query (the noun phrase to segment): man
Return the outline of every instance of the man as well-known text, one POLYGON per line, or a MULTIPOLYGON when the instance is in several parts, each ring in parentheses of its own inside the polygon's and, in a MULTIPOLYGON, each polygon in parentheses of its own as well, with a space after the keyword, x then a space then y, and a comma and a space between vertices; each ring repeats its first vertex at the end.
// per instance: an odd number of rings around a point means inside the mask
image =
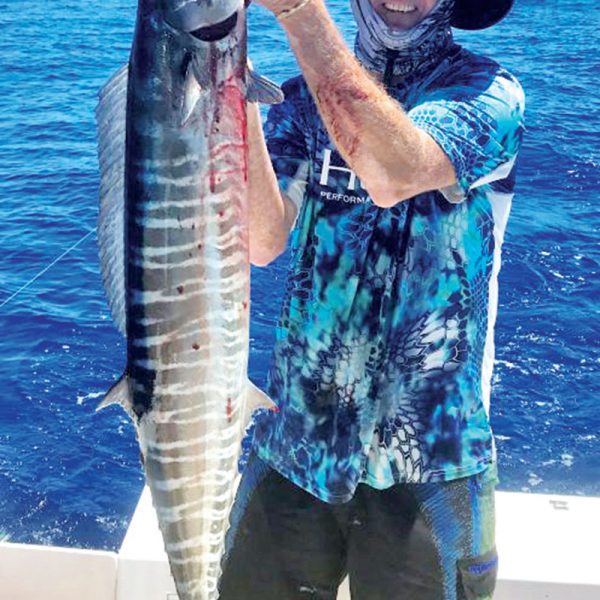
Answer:
POLYGON ((285 101, 270 110, 263 138, 257 109, 249 108, 251 261, 264 266, 285 249, 291 229, 291 263, 267 390, 279 408, 257 424, 254 447, 236 499, 221 586, 221 600, 335 600, 340 581, 348 573, 353 600, 451 600, 492 598, 497 562, 494 541, 495 454, 487 414, 492 363, 500 248, 512 197, 514 162, 521 142, 524 98, 518 82, 492 60, 470 53, 453 42, 450 24, 476 30, 490 26, 509 12, 510 0, 351 0, 358 27, 355 57, 346 47, 321 0, 259 0, 279 17, 303 73, 284 84, 285 101))

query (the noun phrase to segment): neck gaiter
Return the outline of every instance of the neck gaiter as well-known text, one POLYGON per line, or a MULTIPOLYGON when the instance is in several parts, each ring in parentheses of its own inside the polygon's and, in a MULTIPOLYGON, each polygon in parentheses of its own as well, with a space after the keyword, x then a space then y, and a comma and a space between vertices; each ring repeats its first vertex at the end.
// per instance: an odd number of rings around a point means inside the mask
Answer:
POLYGON ((382 73, 388 71, 388 75, 402 76, 427 70, 439 62, 452 43, 452 33, 450 25, 454 0, 439 0, 429 14, 419 23, 410 30, 390 28, 372 7, 370 0, 351 0, 351 5, 358 27, 355 45, 355 52, 360 62, 369 70, 382 73))

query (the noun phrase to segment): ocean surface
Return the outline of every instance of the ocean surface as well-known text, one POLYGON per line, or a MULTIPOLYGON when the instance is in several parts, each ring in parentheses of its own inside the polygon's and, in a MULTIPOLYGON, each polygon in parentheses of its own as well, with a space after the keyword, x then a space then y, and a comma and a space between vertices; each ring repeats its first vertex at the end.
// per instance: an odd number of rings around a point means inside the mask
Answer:
MULTIPOLYGON (((131 421, 118 407, 95 413, 98 401, 123 370, 125 343, 111 321, 100 281, 94 231, 97 213, 97 171, 94 116, 97 89, 127 59, 135 13, 134 0, 40 2, 36 0, 0 0, 0 413, 0 526, 14 541, 93 548, 118 549, 144 483, 131 421)), ((496 333, 497 355, 492 397, 492 423, 497 437, 502 489, 600 496, 600 348, 599 300, 600 152, 599 39, 594 0, 518 0, 512 16, 490 31, 456 35, 468 48, 492 55, 519 77, 527 93, 527 134, 521 157, 517 192, 505 242, 500 284, 500 307, 496 333)), ((257 384, 264 385, 286 268, 286 256, 267 268, 253 270, 250 376, 257 384)), ((279 83, 298 71, 280 28, 262 8, 250 7, 250 53, 256 68, 279 83)), ((328 2, 348 41, 353 40, 353 21, 347 0, 328 2)))

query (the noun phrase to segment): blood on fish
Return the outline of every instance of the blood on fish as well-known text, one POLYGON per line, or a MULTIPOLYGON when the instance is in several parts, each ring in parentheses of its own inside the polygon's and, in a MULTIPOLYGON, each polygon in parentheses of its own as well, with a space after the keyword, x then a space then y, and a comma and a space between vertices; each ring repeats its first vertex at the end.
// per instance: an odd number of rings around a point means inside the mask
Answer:
POLYGON ((183 294, 184 290, 184 286, 181 285, 177 287, 177 290, 179 294, 183 294))
POLYGON ((218 215, 221 219, 224 215, 224 211, 219 211, 218 214, 218 215))
POLYGON ((236 175, 240 172, 238 167, 235 167, 227 170, 221 169, 220 172, 221 177, 229 175, 236 175))
MULTIPOLYGON (((218 158, 228 150, 233 153, 236 151, 243 152, 245 149, 245 144, 238 142, 223 142, 216 146, 211 149, 211 154, 210 156, 213 160, 218 158)), ((235 160, 237 160, 236 156, 231 157, 235 160)), ((224 158, 223 159, 227 158, 227 154, 224 158)))
POLYGON ((246 100, 241 90, 234 82, 235 75, 234 75, 218 89, 219 96, 221 96, 219 105, 229 111, 234 122, 244 124, 241 128, 242 138, 239 144, 239 148, 241 152, 242 165, 242 172, 246 182, 248 177, 247 144, 247 127, 245 126, 247 118, 246 111, 246 100))
MULTIPOLYGON (((209 147, 209 165, 208 172, 209 186, 211 193, 217 192, 218 185, 230 175, 236 176, 241 172, 245 182, 248 178, 247 151, 247 131, 245 126, 241 127, 241 139, 223 143, 214 144, 211 138, 220 131, 217 125, 221 120, 231 119, 234 123, 246 124, 246 102, 241 90, 235 81, 235 76, 231 76, 228 80, 217 86, 216 91, 218 97, 217 108, 214 114, 212 126, 210 130, 209 147)), ((224 216, 219 212, 220 217, 224 216)))
POLYGON ((192 348, 197 351, 200 347, 199 344, 195 343, 193 345, 192 343, 192 348))
POLYGON ((209 51, 208 66, 211 78, 211 81, 213 89, 217 87, 217 72, 219 56, 219 52, 215 44, 211 44, 209 51))
POLYGON ((233 411, 231 398, 229 396, 227 399, 226 412, 229 423, 231 421, 233 411))
POLYGON ((247 311, 248 306, 248 302, 243 300, 242 305, 245 311, 246 309, 247 311))

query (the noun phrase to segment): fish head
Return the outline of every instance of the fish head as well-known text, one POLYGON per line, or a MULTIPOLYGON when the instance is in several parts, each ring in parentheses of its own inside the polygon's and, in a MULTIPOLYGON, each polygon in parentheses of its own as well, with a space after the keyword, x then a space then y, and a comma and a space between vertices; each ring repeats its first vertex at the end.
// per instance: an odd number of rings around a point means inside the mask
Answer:
POLYGON ((224 37, 235 27, 238 12, 244 9, 244 0, 163 0, 165 19, 170 26, 177 30, 192 34, 205 41, 212 41, 224 37))

